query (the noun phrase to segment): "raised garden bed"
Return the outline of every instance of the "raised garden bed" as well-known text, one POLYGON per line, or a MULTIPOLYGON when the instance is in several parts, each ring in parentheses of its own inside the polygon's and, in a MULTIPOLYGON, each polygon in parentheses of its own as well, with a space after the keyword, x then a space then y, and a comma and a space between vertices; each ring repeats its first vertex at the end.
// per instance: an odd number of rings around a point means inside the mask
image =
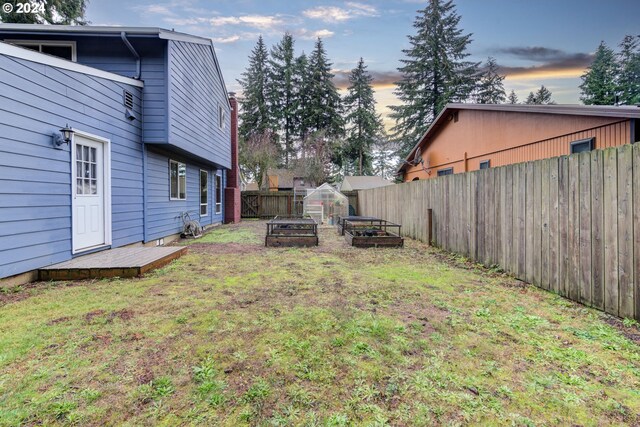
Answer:
POLYGON ((340 218, 339 216, 337 226, 338 234, 343 235, 345 234, 345 229, 344 225, 345 221, 349 221, 350 223, 356 225, 359 221, 368 224, 372 224, 375 222, 380 222, 384 221, 375 217, 365 216, 345 216, 340 218))
POLYGON ((267 231, 265 239, 265 246, 272 247, 297 247, 318 246, 317 224, 313 219, 303 218, 275 218, 267 223, 267 231))
POLYGON ((355 221, 344 220, 343 225, 345 239, 351 246, 364 248, 373 247, 403 247, 404 241, 400 234, 401 229, 401 225, 378 219, 362 220, 355 221))

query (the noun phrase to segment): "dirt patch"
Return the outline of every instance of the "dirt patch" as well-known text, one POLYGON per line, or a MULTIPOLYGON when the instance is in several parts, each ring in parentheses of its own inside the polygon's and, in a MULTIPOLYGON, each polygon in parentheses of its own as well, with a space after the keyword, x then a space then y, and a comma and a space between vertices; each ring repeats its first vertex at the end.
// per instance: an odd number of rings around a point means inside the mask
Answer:
POLYGON ((640 344, 640 329, 638 325, 625 326, 622 319, 620 319, 606 314, 602 316, 602 320, 606 323, 615 328, 619 331, 628 339, 636 344, 640 344))
POLYGON ((127 309, 121 309, 123 310, 114 311, 110 313, 107 317, 108 321, 112 321, 117 318, 118 318, 125 321, 131 320, 135 315, 136 314, 132 311, 127 309))
POLYGON ((84 315, 84 319, 86 323, 91 323, 97 318, 101 317, 107 313, 103 310, 99 309, 97 310, 93 310, 89 312, 84 315))
POLYGON ((206 254, 210 255, 231 254, 244 255, 258 253, 265 250, 264 246, 247 244, 237 243, 195 243, 189 246, 190 250, 196 253, 206 254))
POLYGON ((67 316, 64 316, 59 318, 53 319, 51 321, 47 322, 47 325, 52 326, 57 324, 66 322, 70 320, 71 318, 67 316))

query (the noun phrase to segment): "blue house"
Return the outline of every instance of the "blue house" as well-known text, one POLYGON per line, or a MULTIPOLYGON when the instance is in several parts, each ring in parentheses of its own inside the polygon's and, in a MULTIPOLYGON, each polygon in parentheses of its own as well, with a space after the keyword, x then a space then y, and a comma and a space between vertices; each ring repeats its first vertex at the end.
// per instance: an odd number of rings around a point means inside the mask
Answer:
POLYGON ((225 188, 233 196, 237 183, 236 161, 235 132, 231 125, 237 123, 234 97, 229 98, 211 40, 157 28, 0 24, 0 278, 17 275, 94 251, 136 244, 161 245, 178 236, 184 226, 180 214, 187 212, 205 226, 237 219, 225 217, 225 188))

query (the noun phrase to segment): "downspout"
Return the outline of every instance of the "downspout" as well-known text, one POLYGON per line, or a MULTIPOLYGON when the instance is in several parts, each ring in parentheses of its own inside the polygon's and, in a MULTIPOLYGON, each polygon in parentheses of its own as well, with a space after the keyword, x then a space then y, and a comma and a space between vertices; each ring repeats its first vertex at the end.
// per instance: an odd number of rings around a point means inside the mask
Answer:
POLYGON ((125 31, 121 32, 121 38, 123 42, 128 48, 133 55, 135 56, 136 60, 136 74, 133 78, 137 80, 139 80, 141 75, 141 61, 140 56, 131 44, 127 38, 126 33, 125 31))

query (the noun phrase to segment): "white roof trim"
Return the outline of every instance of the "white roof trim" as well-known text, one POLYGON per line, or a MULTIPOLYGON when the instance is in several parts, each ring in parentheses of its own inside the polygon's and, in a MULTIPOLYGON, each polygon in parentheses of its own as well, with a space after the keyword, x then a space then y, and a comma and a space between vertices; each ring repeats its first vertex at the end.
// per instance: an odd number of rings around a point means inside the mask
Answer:
POLYGON ((110 80, 142 88, 145 84, 141 81, 126 77, 69 61, 64 59, 23 48, 2 42, 0 42, 0 54, 54 67, 110 80))

